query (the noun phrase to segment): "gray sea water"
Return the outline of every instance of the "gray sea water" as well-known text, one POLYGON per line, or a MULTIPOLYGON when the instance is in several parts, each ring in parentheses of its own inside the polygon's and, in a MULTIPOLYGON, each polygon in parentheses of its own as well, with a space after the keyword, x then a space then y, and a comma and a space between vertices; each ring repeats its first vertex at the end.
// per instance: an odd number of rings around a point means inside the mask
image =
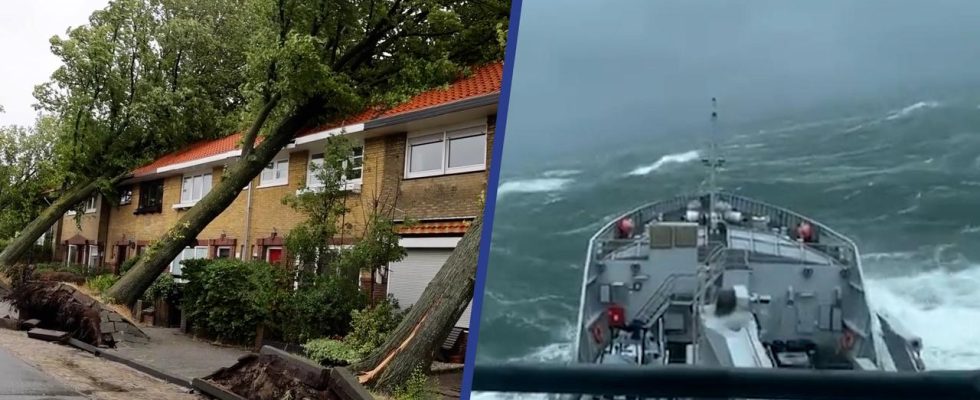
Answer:
MULTIPOLYGON (((787 207, 821 221, 854 239, 860 248, 873 307, 902 319, 924 342, 924 360, 930 369, 980 368, 980 95, 980 90, 961 88, 924 97, 898 97, 862 105, 829 103, 803 112, 721 125, 716 139, 729 163, 719 182, 724 189, 787 207)), ((710 135, 701 129, 646 140, 636 135, 624 142, 596 139, 593 146, 531 162, 503 164, 498 196, 478 346, 478 361, 562 362, 570 359, 570 346, 577 309, 582 265, 589 237, 605 223, 626 210, 651 201, 698 189, 707 175, 697 159, 710 135)), ((530 134, 517 126, 508 126, 507 136, 530 134)))

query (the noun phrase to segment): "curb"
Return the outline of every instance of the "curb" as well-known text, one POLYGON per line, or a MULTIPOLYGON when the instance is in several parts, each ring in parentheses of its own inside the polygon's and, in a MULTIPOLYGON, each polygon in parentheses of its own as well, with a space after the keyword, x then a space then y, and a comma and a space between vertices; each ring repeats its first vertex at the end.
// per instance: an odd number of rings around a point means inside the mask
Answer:
POLYGON ((220 400, 246 400, 246 399, 228 390, 204 380, 195 377, 192 381, 193 387, 198 390, 220 400))

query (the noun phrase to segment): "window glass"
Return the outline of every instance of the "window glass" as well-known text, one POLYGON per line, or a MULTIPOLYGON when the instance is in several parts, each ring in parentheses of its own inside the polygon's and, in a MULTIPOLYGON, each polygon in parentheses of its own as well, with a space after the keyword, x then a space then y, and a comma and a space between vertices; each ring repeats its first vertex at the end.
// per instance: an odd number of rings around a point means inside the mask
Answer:
POLYGON ((440 170, 442 165, 443 149, 443 145, 442 141, 411 145, 410 153, 410 172, 418 172, 440 170))
POLYGON ((263 171, 261 175, 260 185, 264 185, 283 184, 287 182, 288 174, 288 159, 283 159, 281 160, 277 160, 269 163, 263 171))
POLYGON ((319 174, 324 162, 324 157, 323 153, 318 153, 311 156, 310 166, 308 170, 307 187, 319 187, 323 185, 322 181, 320 179, 319 174))
POLYGON ((363 147, 358 146, 352 149, 352 155, 350 161, 350 167, 348 173, 347 180, 357 180, 361 179, 362 175, 363 165, 363 147))
POLYGON ((486 138, 485 134, 473 136, 453 138, 449 139, 449 153, 448 168, 453 168, 471 166, 484 164, 486 138))

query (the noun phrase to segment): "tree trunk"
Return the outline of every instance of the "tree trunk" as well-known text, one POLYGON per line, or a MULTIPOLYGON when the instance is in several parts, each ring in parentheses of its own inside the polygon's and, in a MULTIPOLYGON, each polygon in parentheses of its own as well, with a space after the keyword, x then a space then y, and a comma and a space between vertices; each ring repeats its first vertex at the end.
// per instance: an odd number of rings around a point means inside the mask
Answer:
POLYGON ((50 227, 60 219, 74 206, 90 197, 97 189, 96 179, 87 179, 80 182, 61 195, 58 199, 43 211, 20 232, 7 246, 0 254, 0 268, 6 271, 18 261, 50 227))
POLYGON ((411 308, 409 313, 383 345, 352 367, 356 371, 360 372, 359 381, 381 392, 392 393, 406 382, 416 367, 421 367, 427 373, 436 352, 445 340, 466 308, 473 295, 482 223, 482 219, 478 217, 461 240, 439 272, 427 286, 420 298, 411 308))
POLYGON ((234 201, 246 185, 265 168, 268 163, 291 141, 294 135, 315 115, 321 104, 311 101, 300 108, 291 116, 280 123, 272 134, 263 141, 250 155, 243 157, 232 167, 230 172, 203 198, 180 218, 161 239, 152 245, 133 267, 108 290, 107 297, 120 304, 132 305, 184 248, 195 242, 199 233, 234 201))

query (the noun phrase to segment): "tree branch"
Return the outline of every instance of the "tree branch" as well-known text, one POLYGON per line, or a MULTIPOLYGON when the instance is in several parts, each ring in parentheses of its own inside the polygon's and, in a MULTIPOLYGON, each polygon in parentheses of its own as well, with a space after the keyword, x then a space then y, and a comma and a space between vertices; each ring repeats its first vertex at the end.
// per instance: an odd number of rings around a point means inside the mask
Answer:
POLYGON ((242 158, 245 158, 251 154, 259 132, 281 99, 281 95, 278 92, 270 97, 248 131, 243 138, 242 145, 242 158))

